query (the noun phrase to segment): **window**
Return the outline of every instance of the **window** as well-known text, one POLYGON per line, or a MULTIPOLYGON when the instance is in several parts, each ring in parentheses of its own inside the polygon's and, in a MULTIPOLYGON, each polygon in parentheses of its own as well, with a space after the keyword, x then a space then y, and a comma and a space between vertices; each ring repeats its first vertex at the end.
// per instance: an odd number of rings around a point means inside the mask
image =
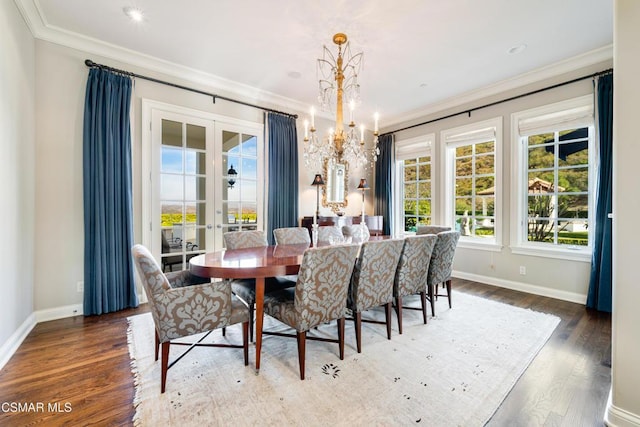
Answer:
POLYGON ((497 118, 445 131, 443 131, 441 137, 446 149, 445 164, 446 179, 445 184, 445 221, 461 233, 460 246, 466 246, 499 249, 500 239, 500 220, 501 181, 500 179, 502 118, 497 118))
POLYGON ((414 233, 419 225, 428 225, 432 223, 432 164, 431 147, 435 136, 431 134, 424 137, 401 141, 396 144, 396 171, 399 185, 398 191, 394 192, 399 195, 395 205, 397 209, 396 219, 400 222, 396 224, 396 230, 401 230, 406 233, 414 233))
POLYGON ((514 198, 514 228, 512 245, 516 251, 553 256, 564 253, 567 258, 589 260, 591 247, 592 188, 594 180, 592 174, 594 155, 593 101, 591 95, 513 114, 512 123, 516 145, 514 152, 515 177, 513 185, 517 192, 514 198))

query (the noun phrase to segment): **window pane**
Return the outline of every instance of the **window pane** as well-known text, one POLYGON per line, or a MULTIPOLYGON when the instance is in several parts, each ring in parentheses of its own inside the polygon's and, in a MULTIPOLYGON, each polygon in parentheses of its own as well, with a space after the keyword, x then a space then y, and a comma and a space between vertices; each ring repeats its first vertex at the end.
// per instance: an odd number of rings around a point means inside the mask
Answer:
POLYGON ((428 200, 420 200, 418 203, 418 214, 422 216, 430 216, 431 214, 431 202, 428 200))
POLYGON ((247 179, 257 179, 257 159, 247 158, 243 158, 242 160, 241 177, 247 179))
POLYGON ((561 185, 564 189, 564 191, 571 192, 588 192, 588 167, 581 167, 583 168, 567 169, 562 169, 558 171, 558 179, 561 185))
POLYGON ((533 196, 528 196, 528 212, 529 216, 534 217, 539 217, 546 218, 550 217, 554 209, 553 201, 553 197, 548 195, 537 195, 533 196))
POLYGON ((528 193, 531 194, 550 193, 554 192, 554 175, 553 171, 549 171, 545 172, 537 171, 539 172, 530 172, 528 175, 528 193))
POLYGON ((172 226, 175 224, 182 224, 182 205, 177 203, 169 202, 161 202, 161 226, 172 226))
POLYGON ((550 142, 554 141, 555 137, 554 133, 544 133, 546 134, 533 135, 528 137, 527 141, 529 146, 533 145, 536 145, 550 142))
POLYGON ((483 197, 477 197, 475 200, 475 214, 481 216, 494 216, 495 212, 495 197, 489 196, 485 196, 483 197))
POLYGON ((574 142, 563 144, 559 144, 558 148, 559 164, 560 167, 574 165, 588 165, 588 141, 582 141, 574 142))
POLYGON ((484 155, 476 157, 476 174, 494 174, 494 155, 484 155))
POLYGON ((235 180, 232 188, 228 179, 223 179, 223 199, 231 201, 240 201, 240 187, 235 185, 235 180))
POLYGON ((571 220, 559 221, 558 244, 571 245, 584 246, 588 246, 588 228, 587 230, 588 221, 579 219, 575 219, 571 220))
POLYGON ((417 198, 418 194, 417 193, 417 184, 415 183, 406 183, 404 186, 404 197, 407 198, 417 198))
POLYGON ((473 174, 472 163, 472 158, 463 158, 459 159, 456 159, 456 177, 466 176, 470 176, 473 174))
POLYGON ((183 183, 184 183, 182 175, 175 175, 161 174, 161 194, 160 198, 166 200, 183 200, 183 183))
POLYGON ((419 166, 419 170, 418 179, 422 180, 426 180, 431 178, 431 165, 429 164, 422 164, 419 166))
POLYGON ((256 188, 257 182, 253 181, 245 180, 244 179, 240 181, 241 187, 241 200, 246 203, 247 202, 256 202, 257 200, 256 188))
POLYGON ((460 146, 455 148, 456 157, 468 156, 472 155, 473 151, 473 146, 471 145, 467 145, 465 146, 460 146))
POLYGON ((416 210, 417 204, 415 200, 405 200, 404 203, 404 209, 405 215, 413 215, 417 214, 416 210))
POLYGON ((223 218, 227 224, 235 224, 240 223, 240 204, 235 202, 227 202, 223 204, 223 218))
POLYGON ((418 197, 421 199, 427 199, 431 197, 431 182, 429 181, 425 181, 423 182, 419 182, 418 185, 418 197))
POLYGON ((426 156, 424 157, 420 157, 418 158, 418 162, 422 163, 431 162, 431 156, 426 156))
POLYGON ((257 223, 257 207, 255 203, 244 203, 242 206, 242 222, 248 224, 253 224, 257 223))
POLYGON ((257 156, 257 137, 252 135, 248 135, 244 134, 242 138, 243 138, 242 151, 243 155, 248 156, 257 156))
POLYGON ((588 218, 588 196, 586 195, 558 195, 558 203, 557 216, 563 218, 588 218))
POLYGON ((195 203, 191 202, 192 203, 185 203, 186 213, 186 223, 193 225, 206 225, 206 202, 199 202, 195 203))
POLYGON ((475 185, 476 195, 482 196, 485 195, 495 195, 495 189, 494 185, 495 179, 492 175, 488 177, 482 177, 476 178, 475 185))
POLYGON ((415 232, 416 230, 417 218, 414 216, 405 216, 404 219, 404 231, 409 232, 415 232))
POLYGON ((429 225, 431 224, 431 220, 430 217, 429 217, 422 216, 418 217, 418 224, 416 225, 429 225))
POLYGON ((554 243, 554 238, 555 222, 546 218, 530 218, 528 221, 528 240, 531 241, 541 242, 554 243))
POLYGON ((189 176, 185 176, 186 187, 185 190, 185 200, 204 200, 206 197, 206 187, 205 185, 206 181, 205 177, 189 176))
POLYGON ((170 173, 182 173, 183 161, 182 155, 183 151, 180 149, 165 147, 163 145, 161 152, 161 172, 170 173))
POLYGON ((189 124, 187 124, 186 127, 187 136, 186 141, 186 147, 193 149, 206 150, 206 143, 205 139, 206 129, 205 127, 189 124))
POLYGON ((190 174, 206 174, 206 156, 205 152, 200 152, 189 150, 185 151, 186 158, 185 169, 185 173, 190 174))
POLYGON ((466 178, 464 179, 456 179, 456 196, 471 196, 472 192, 472 179, 470 178, 466 178))
POLYGON ((226 131, 222 131, 223 145, 223 153, 238 154, 240 153, 240 136, 238 133, 226 131))
POLYGON ((182 123, 163 119, 162 122, 162 145, 178 147, 182 147, 182 123))
POLYGON ((455 206, 456 214, 459 215, 463 215, 465 211, 466 212, 469 213, 472 209, 472 205, 471 198, 456 198, 455 201, 455 206))
POLYGON ((405 160, 404 175, 404 180, 405 182, 410 181, 415 181, 417 178, 417 167, 414 165, 407 166, 405 160))
POLYGON ((476 154, 488 153, 496 151, 494 149, 495 143, 494 141, 490 141, 488 142, 487 142, 476 144, 476 154))
POLYGON ((528 153, 528 165, 529 169, 537 169, 554 168, 554 161, 553 146, 548 146, 546 147, 529 148, 528 153), (551 151, 547 151, 547 147, 551 149, 551 151))

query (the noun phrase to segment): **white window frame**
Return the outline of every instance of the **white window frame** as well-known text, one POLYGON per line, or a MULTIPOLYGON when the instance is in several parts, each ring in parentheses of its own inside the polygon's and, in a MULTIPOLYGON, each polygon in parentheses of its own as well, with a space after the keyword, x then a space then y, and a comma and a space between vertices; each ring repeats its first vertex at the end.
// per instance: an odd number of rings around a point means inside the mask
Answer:
POLYGON ((495 118, 441 131, 440 138, 445 154, 442 158, 444 174, 445 178, 442 183, 443 204, 441 217, 445 225, 455 229, 455 148, 462 145, 470 145, 494 140, 495 153, 494 162, 495 175, 494 210, 495 221, 493 238, 470 236, 461 236, 458 245, 459 247, 492 251, 498 252, 502 250, 502 234, 501 230, 503 225, 502 216, 503 185, 502 172, 503 121, 501 116, 495 118))
POLYGON ((594 199, 596 178, 596 138, 594 126, 593 108, 594 102, 593 95, 583 96, 511 114, 512 152, 512 178, 511 217, 510 244, 511 252, 517 254, 539 256, 586 262, 590 262, 594 237, 593 232, 595 225, 595 203, 594 199), (581 246, 559 245, 553 243, 533 242, 528 242, 527 201, 527 193, 524 189, 528 180, 526 143, 528 136, 532 135, 569 129, 575 127, 589 127, 589 170, 588 203, 589 215, 588 222, 589 246, 581 246))
POLYGON ((393 193, 394 197, 393 203, 395 211, 395 223, 392 229, 398 234, 411 234, 413 233, 404 231, 404 183, 403 168, 399 167, 399 163, 408 160, 426 156, 431 156, 431 173, 430 180, 431 186, 430 190, 431 196, 431 221, 433 221, 435 215, 434 204, 434 179, 437 175, 435 170, 437 166, 434 155, 435 134, 431 133, 422 136, 396 141, 395 146, 395 159, 396 165, 395 170, 394 189, 393 193))

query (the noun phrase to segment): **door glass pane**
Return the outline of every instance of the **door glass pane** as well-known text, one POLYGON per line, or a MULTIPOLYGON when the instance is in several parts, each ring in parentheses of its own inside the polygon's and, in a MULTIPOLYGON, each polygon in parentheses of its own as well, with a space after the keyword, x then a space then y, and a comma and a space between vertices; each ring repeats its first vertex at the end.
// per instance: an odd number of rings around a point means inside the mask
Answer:
POLYGON ((177 149, 169 147, 162 147, 161 172, 168 173, 182 173, 183 160, 182 156, 183 152, 181 149, 177 149))
POLYGON ((161 174, 161 198, 165 200, 172 200, 179 201, 183 199, 183 191, 184 177, 181 175, 175 175, 161 174))
POLYGON ((242 151, 244 155, 251 156, 257 156, 257 140, 256 136, 244 134, 242 138, 242 151))
POLYGON ((162 145, 167 146, 182 147, 182 123, 164 119, 162 121, 162 145))
POLYGON ((186 127, 187 136, 186 141, 186 148, 193 149, 206 150, 206 141, 205 137, 206 135, 206 131, 205 127, 195 125, 191 124, 187 124, 186 127))
POLYGON ((187 150, 185 154, 186 158, 185 167, 185 172, 189 174, 201 174, 203 175, 207 173, 206 166, 206 152, 191 151, 187 150))
POLYGON ((188 176, 184 177, 186 183, 185 194, 185 200, 205 200, 206 196, 206 177, 188 176))

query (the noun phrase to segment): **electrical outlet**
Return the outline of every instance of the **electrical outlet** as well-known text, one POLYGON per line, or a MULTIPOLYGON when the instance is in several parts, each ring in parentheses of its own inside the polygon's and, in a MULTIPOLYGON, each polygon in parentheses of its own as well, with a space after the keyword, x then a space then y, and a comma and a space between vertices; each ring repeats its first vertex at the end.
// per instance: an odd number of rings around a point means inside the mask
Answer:
POLYGON ((520 265, 519 270, 520 275, 526 275, 526 268, 525 266, 521 266, 520 265))
POLYGON ((82 281, 78 281, 77 284, 77 292, 82 293, 84 290, 84 282, 82 281))

